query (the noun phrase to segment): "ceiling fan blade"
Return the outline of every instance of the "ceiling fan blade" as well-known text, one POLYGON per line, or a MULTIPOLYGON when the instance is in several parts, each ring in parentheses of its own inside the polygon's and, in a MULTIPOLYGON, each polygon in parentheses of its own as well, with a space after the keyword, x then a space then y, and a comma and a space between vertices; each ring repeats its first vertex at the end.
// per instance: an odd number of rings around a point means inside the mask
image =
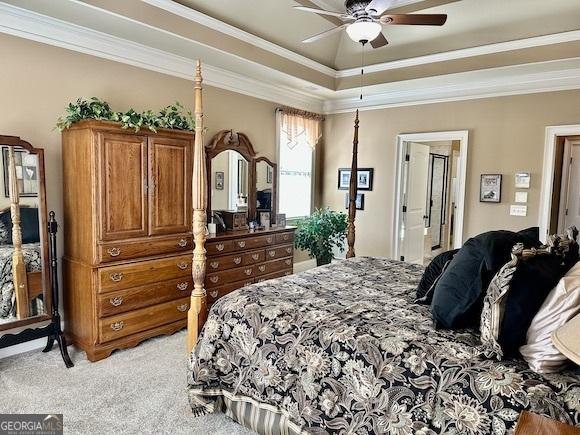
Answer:
POLYGON ((328 11, 320 9, 312 8, 304 6, 294 6, 294 9, 300 10, 302 11, 311 12, 323 15, 326 15, 338 17, 342 19, 346 19, 351 17, 350 16, 344 13, 338 12, 328 11))
POLYGON ((382 14, 392 6, 393 2, 393 0, 372 0, 366 8, 366 11, 370 14, 375 16, 380 15, 382 14))
POLYGON ((447 14, 387 14, 380 17, 380 21, 382 24, 399 25, 423 25, 440 26, 444 25, 447 20, 447 14))
POLYGON ((302 41, 304 43, 311 43, 319 40, 323 38, 339 32, 348 26, 348 24, 344 24, 344 25, 333 28, 315 35, 302 41))
POLYGON ((388 43, 387 39, 386 38, 383 33, 380 33, 378 37, 370 43, 373 48, 375 49, 380 48, 387 45, 388 43))

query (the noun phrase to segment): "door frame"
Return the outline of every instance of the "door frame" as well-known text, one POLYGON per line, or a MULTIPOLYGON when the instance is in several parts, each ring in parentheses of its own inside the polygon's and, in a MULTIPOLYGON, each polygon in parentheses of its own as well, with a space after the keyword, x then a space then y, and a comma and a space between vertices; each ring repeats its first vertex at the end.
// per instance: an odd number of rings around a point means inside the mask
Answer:
POLYGON ((402 177, 405 158, 404 146, 406 142, 417 142, 460 141, 460 146, 458 176, 458 192, 456 206, 456 221, 454 227, 454 248, 460 248, 463 242, 464 216, 465 205, 469 133, 468 129, 459 131, 452 131, 419 133, 401 134, 397 135, 396 146, 395 197, 392 237, 392 258, 396 260, 400 259, 399 227, 402 221, 402 214, 401 199, 403 188, 403 182, 402 177))
POLYGON ((570 125, 550 126, 546 127, 543 163, 542 179, 539 210, 540 241, 546 242, 549 232, 550 219, 552 204, 552 198, 554 190, 554 178, 553 174, 555 169, 556 145, 558 137, 572 136, 576 136, 580 135, 580 124, 570 125))

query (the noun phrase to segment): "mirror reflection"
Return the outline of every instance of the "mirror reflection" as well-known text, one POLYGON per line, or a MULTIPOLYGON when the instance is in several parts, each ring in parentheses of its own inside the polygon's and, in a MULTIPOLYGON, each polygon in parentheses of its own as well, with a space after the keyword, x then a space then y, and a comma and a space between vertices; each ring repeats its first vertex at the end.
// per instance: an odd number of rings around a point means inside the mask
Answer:
POLYGON ((248 211, 249 172, 249 162, 238 152, 231 150, 226 150, 214 157, 211 164, 212 172, 212 211, 248 211))
POLYGON ((0 144, 3 175, 0 180, 0 325, 26 318, 45 314, 45 308, 43 290, 41 241, 40 236, 41 232, 39 214, 39 171, 38 156, 22 148, 0 144))
POLYGON ((274 179, 274 167, 264 161, 258 161, 256 164, 256 211, 259 212, 273 211, 273 201, 274 179))

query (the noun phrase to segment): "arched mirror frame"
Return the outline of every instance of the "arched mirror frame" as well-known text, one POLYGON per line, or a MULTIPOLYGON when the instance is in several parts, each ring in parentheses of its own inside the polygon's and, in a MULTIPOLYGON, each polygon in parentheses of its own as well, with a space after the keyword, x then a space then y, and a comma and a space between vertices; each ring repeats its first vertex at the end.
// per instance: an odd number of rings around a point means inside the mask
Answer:
POLYGON ((38 172, 38 197, 40 246, 42 259, 42 274, 44 314, 20 319, 16 318, 14 321, 0 324, 0 336, 2 331, 18 328, 51 319, 52 305, 52 301, 49 258, 49 251, 46 202, 45 181, 44 150, 40 148, 35 148, 29 143, 16 136, 6 136, 0 135, 0 147, 5 146, 10 146, 22 148, 28 152, 37 156, 38 172))
MULTIPOLYGON (((277 217, 277 209, 278 197, 277 193, 278 187, 278 180, 277 182, 278 175, 277 164, 273 162, 269 159, 265 157, 258 157, 254 159, 253 166, 253 172, 255 175, 253 186, 254 195, 258 194, 257 193, 257 176, 258 172, 257 170, 257 166, 259 162, 264 162, 272 167, 273 174, 272 179, 272 189, 271 210, 271 214, 275 220, 277 217)), ((256 197, 254 200, 254 206, 256 207, 256 197)), ((258 216, 255 217, 258 218, 258 216)))
POLYGON ((212 205, 211 207, 212 187, 214 182, 212 170, 212 159, 222 152, 230 150, 237 152, 245 158, 248 163, 248 218, 253 219, 256 213, 255 164, 256 154, 252 144, 248 137, 242 133, 236 133, 231 130, 222 130, 213 137, 211 141, 206 147, 206 163, 209 186, 207 196, 207 204, 208 222, 211 222, 212 205))

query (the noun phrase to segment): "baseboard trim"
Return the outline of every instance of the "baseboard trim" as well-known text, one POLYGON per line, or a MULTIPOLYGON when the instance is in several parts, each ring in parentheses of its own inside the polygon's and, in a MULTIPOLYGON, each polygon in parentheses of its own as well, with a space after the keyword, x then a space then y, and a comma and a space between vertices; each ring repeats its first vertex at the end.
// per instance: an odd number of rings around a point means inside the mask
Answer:
POLYGON ((310 259, 301 262, 295 263, 293 269, 294 273, 298 273, 306 271, 314 268, 317 267, 316 259, 310 259))

